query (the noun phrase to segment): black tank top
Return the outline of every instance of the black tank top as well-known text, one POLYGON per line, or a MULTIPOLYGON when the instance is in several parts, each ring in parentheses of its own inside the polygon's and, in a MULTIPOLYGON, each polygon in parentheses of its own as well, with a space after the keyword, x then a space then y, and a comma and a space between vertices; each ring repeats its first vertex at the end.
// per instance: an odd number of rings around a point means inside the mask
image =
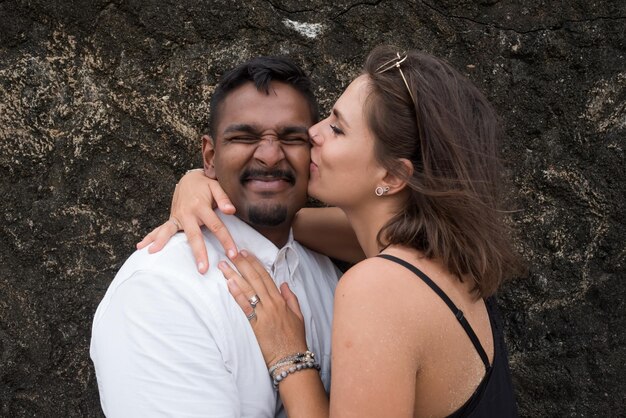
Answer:
POLYGON ((485 302, 492 330, 494 343, 494 353, 493 364, 489 363, 488 357, 475 333, 461 311, 450 299, 429 277, 416 267, 409 263, 392 255, 384 254, 378 254, 379 257, 395 262, 407 268, 421 279, 443 300, 455 316, 474 346, 485 366, 486 372, 481 382, 473 394, 458 410, 451 414, 448 418, 473 417, 497 417, 505 418, 518 416, 513 387, 509 368, 506 348, 504 342, 501 320, 494 299, 489 297, 485 302))

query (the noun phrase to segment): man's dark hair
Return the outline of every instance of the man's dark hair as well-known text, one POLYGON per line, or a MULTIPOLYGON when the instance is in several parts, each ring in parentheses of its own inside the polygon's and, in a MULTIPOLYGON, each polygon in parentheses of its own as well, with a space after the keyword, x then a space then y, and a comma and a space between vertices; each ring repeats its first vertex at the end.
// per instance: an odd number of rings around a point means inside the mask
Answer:
POLYGON ((301 68, 288 58, 282 57, 263 56, 254 58, 236 67, 223 75, 212 96, 210 103, 209 128, 211 136, 215 137, 215 132, 219 119, 220 105, 231 92, 248 81, 254 83, 258 91, 269 94, 270 83, 275 80, 289 85, 302 94, 309 104, 312 121, 317 124, 319 117, 318 104, 312 91, 310 80, 301 68))

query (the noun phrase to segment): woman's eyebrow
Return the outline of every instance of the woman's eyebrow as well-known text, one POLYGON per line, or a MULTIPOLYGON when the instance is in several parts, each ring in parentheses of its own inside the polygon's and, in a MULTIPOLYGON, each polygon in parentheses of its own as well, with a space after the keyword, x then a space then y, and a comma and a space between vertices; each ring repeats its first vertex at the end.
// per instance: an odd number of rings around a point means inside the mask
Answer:
POLYGON ((341 112, 335 107, 334 107, 332 111, 333 115, 335 115, 336 118, 341 121, 344 126, 349 128, 350 126, 345 118, 343 117, 341 112))

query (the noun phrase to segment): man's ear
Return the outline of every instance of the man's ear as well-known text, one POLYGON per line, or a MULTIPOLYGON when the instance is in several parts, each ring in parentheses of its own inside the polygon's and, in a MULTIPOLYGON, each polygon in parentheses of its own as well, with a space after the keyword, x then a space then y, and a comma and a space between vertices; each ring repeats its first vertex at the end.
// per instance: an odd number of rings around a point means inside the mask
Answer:
POLYGON ((202 151, 204 168, 204 172, 207 177, 214 179, 216 179, 216 176, 214 163, 215 153, 214 140, 208 135, 202 135, 202 151))
POLYGON ((403 158, 398 159, 399 170, 400 170, 398 175, 388 171, 383 180, 385 185, 389 187, 388 194, 392 194, 397 193, 404 189, 406 186, 413 173, 414 167, 410 160, 403 158))

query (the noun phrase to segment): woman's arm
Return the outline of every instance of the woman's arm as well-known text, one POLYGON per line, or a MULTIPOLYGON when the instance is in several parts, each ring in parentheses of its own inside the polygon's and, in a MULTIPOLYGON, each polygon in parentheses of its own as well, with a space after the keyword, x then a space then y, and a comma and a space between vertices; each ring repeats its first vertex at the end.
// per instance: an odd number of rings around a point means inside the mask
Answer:
POLYGON ((329 417, 329 400, 319 376, 316 370, 310 369, 293 374, 280 383, 279 388, 279 393, 288 416, 295 418, 325 418, 329 417))
MULTIPOLYGON (((408 292, 406 287, 414 285, 414 280, 380 280, 389 272, 383 262, 374 258, 360 263, 348 271, 340 281, 336 290, 332 342, 332 378, 330 406, 316 369, 308 369, 291 372, 278 384, 280 395, 289 416, 294 418, 335 416, 344 417, 378 417, 382 416, 413 417, 414 408, 419 347, 415 337, 419 321, 413 292, 408 292)), ((239 273, 223 262, 218 265, 227 279, 228 288, 243 311, 249 318, 268 367, 278 363, 287 356, 306 350, 304 326, 297 299, 286 283, 282 284, 279 292, 271 277, 252 255, 243 250, 233 261, 239 273), (250 300, 257 295, 260 302, 253 307, 250 300)))
MULTIPOLYGON (((286 283, 281 284, 280 292, 271 277, 265 270, 262 264, 251 254, 244 250, 232 260, 238 271, 233 270, 226 262, 220 262, 218 266, 227 280, 227 286, 236 301, 249 319, 253 330, 261 348, 268 369, 295 354, 307 351, 303 317, 296 297, 286 283), (258 297, 258 301, 253 308, 251 297, 258 297)), ((278 383, 279 392, 288 416, 296 418, 327 418, 329 411, 329 402, 317 369, 313 368, 306 368, 301 370, 292 371, 278 383)), ((296 363, 277 368, 278 371, 287 370, 296 363)))
POLYGON ((170 219, 149 233, 136 245, 139 250, 150 245, 148 252, 152 253, 160 251, 174 234, 183 228, 193 252, 200 273, 205 273, 208 269, 208 259, 205 245, 200 228, 204 224, 215 235, 227 253, 231 257, 236 254, 237 248, 228 230, 213 210, 216 206, 225 214, 234 214, 236 210, 219 184, 216 180, 206 177, 201 169, 189 171, 182 177, 176 188, 172 199, 170 219))
POLYGON ((339 260, 355 263, 365 259, 365 255, 359 244, 356 236, 345 214, 341 209, 332 207, 324 208, 303 208, 297 214, 293 224, 294 238, 303 245, 320 253, 339 260))
MULTIPOLYGON (((236 253, 237 248, 227 229, 214 212, 216 205, 224 214, 235 214, 235 208, 217 181, 206 177, 201 170, 193 170, 183 176, 175 190, 172 201, 170 219, 149 233, 136 245, 139 250, 150 245, 149 252, 153 253, 160 251, 173 235, 181 229, 186 233, 199 270, 202 274, 208 270, 208 260, 205 246, 200 227, 204 224, 214 234, 227 252, 236 253)), ((365 258, 356 237, 343 211, 337 208, 304 208, 299 211, 293 224, 295 239, 304 245, 318 252, 348 262, 355 263, 365 258)))

